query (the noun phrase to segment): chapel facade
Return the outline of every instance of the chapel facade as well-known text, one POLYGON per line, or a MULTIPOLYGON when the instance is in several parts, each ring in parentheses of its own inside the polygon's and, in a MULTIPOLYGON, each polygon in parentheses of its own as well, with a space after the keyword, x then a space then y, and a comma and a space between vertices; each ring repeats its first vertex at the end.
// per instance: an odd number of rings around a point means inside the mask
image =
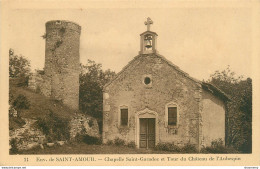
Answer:
POLYGON ((125 140, 127 143, 131 142, 135 142, 137 148, 153 148, 159 143, 173 143, 179 146, 183 146, 188 143, 193 144, 199 149, 204 146, 210 145, 212 140, 220 138, 225 141, 226 102, 230 99, 222 91, 210 84, 194 79, 184 72, 177 66, 158 53, 157 46, 157 33, 150 31, 150 26, 153 22, 149 17, 145 23, 147 30, 140 35, 140 50, 139 55, 132 60, 117 74, 115 78, 105 85, 103 91, 103 130, 102 137, 104 142, 118 138, 125 140))

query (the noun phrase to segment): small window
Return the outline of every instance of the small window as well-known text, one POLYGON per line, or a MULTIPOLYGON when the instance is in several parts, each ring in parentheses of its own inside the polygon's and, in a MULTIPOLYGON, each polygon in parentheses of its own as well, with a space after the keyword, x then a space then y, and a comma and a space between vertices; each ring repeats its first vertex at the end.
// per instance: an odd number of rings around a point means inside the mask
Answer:
POLYGON ((121 125, 124 126, 128 125, 128 109, 121 109, 121 125))
POLYGON ((168 107, 168 125, 175 126, 177 125, 177 107, 168 107))
POLYGON ((143 85, 147 88, 151 88, 152 86, 153 80, 152 79, 152 75, 150 74, 146 74, 142 76, 142 81, 143 85))

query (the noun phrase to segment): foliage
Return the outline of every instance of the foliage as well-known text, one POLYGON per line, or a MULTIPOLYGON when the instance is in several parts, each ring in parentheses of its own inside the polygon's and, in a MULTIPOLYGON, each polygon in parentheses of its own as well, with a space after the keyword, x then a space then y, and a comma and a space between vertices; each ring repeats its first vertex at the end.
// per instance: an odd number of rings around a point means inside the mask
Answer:
POLYGON ((180 152, 181 150, 182 149, 173 143, 165 143, 161 142, 159 143, 155 146, 155 150, 169 151, 174 152, 180 152))
POLYGON ((50 141, 56 141, 65 140, 70 138, 70 131, 69 120, 64 118, 61 118, 56 115, 50 110, 50 112, 47 117, 42 118, 38 118, 36 124, 42 131, 47 137, 50 141))
POLYGON ((103 98, 103 86, 110 80, 115 76, 115 72, 114 72, 110 70, 103 71, 102 69, 102 65, 100 64, 95 63, 94 61, 88 60, 88 63, 85 65, 81 65, 80 82, 79 102, 79 106, 81 111, 94 117, 97 118, 98 122, 100 128, 102 128, 101 123, 102 125, 103 98))
POLYGON ((11 148, 9 152, 11 154, 17 154, 18 153, 17 140, 14 138, 13 137, 10 141, 11 148))
POLYGON ((198 151, 194 144, 186 143, 188 144, 183 145, 185 146, 181 148, 181 152, 186 153, 197 153, 198 151))
POLYGON ((195 146, 195 145, 188 143, 186 144, 182 147, 175 145, 174 142, 170 143, 165 143, 161 142, 159 143, 155 146, 155 150, 167 151, 171 152, 186 153, 196 153, 198 152, 195 146))
POLYGON ((21 127, 26 124, 25 120, 21 118, 21 111, 25 109, 29 109, 31 104, 30 103, 30 102, 25 95, 21 94, 17 95, 14 95, 18 93, 14 93, 10 92, 13 90, 10 90, 9 95, 9 106, 10 104, 9 111, 9 130, 13 130, 21 127), (13 115, 16 114, 16 116, 13 115))
POLYGON ((54 141, 52 137, 50 136, 47 137, 47 142, 50 143, 52 143, 54 141))
POLYGON ((108 140, 106 144, 109 145, 113 145, 113 140, 108 140))
POLYGON ((102 142, 103 141, 99 138, 91 136, 87 134, 83 134, 77 133, 76 137, 75 135, 75 139, 78 143, 82 142, 90 145, 100 145, 102 142))
POLYGON ((220 154, 235 153, 239 153, 238 151, 231 147, 225 147, 222 139, 215 139, 217 140, 213 140, 211 143, 211 146, 206 147, 201 149, 201 153, 213 153, 220 154))
POLYGON ((89 127, 92 127, 94 124, 93 120, 91 118, 88 123, 89 127))
POLYGON ((134 141, 129 141, 131 142, 127 143, 127 147, 132 148, 136 148, 136 145, 134 141))
POLYGON ((9 115, 9 130, 13 130, 19 128, 20 128, 24 125, 26 124, 24 120, 18 116, 19 117, 10 117, 9 115))
POLYGON ((116 146, 120 146, 125 145, 125 141, 124 140, 117 137, 117 138, 114 139, 114 143, 116 146))
POLYGON ((13 102, 13 107, 18 110, 27 109, 29 109, 30 105, 30 102, 27 98, 27 97, 21 94, 19 94, 15 100, 13 102))
MULTIPOLYGON (((30 101, 27 98, 27 97, 21 94, 19 94, 13 101, 13 97, 11 98, 9 98, 9 104, 11 104, 9 111, 9 129, 11 130, 16 129, 22 127, 25 123, 25 122, 21 117, 21 111, 24 109, 29 109, 30 105, 30 101), (14 117, 14 111, 16 111, 16 117, 14 117)), ((13 96, 12 94, 9 95, 13 96)))
POLYGON ((227 103, 227 109, 228 113, 226 117, 226 134, 227 136, 226 143, 228 146, 232 146, 241 151, 245 153, 249 153, 252 152, 252 79, 248 78, 244 81, 242 76, 236 76, 236 74, 230 70, 229 65, 225 70, 221 71, 216 71, 211 77, 208 82, 214 85, 223 91, 231 97, 231 101, 227 103))
POLYGON ((19 56, 14 54, 14 50, 13 49, 9 49, 9 77, 14 78, 18 78, 19 80, 18 86, 24 86, 28 85, 29 76, 30 70, 30 61, 25 58, 25 57, 21 55, 19 56))

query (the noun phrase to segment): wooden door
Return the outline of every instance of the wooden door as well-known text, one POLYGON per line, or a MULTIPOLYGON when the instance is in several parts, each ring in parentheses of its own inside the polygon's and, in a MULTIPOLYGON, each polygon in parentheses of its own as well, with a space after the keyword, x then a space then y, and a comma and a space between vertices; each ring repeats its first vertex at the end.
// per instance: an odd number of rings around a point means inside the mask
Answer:
POLYGON ((155 119, 153 118, 140 118, 140 148, 153 148, 155 145, 155 119))
POLYGON ((147 119, 141 118, 140 119, 140 148, 147 148, 147 129, 148 131, 147 124, 147 119))
POLYGON ((149 120, 148 118, 148 148, 154 148, 155 146, 155 120, 154 118, 150 118, 149 120))

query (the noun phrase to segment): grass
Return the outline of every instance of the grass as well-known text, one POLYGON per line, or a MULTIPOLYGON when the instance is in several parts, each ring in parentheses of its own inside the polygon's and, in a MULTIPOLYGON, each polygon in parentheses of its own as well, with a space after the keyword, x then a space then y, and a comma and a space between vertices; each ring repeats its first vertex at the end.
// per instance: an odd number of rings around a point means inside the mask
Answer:
MULTIPOLYGON (((160 151, 148 149, 140 149, 130 148, 126 146, 105 145, 90 145, 83 143, 79 143, 77 144, 66 144, 62 146, 48 147, 44 147, 46 148, 42 149, 39 147, 21 152, 18 154, 169 154, 169 152, 165 151, 160 151)), ((173 153, 175 152, 170 152, 173 153)))
POLYGON ((12 95, 14 99, 20 94, 24 95, 30 102, 30 108, 25 110, 22 110, 20 116, 26 118, 31 118, 36 119, 40 117, 42 118, 50 113, 50 109, 55 114, 60 117, 65 118, 70 118, 76 114, 74 113, 80 113, 64 105, 61 102, 51 99, 40 94, 38 94, 32 91, 26 87, 17 87, 10 82, 10 89, 9 91, 12 95))

